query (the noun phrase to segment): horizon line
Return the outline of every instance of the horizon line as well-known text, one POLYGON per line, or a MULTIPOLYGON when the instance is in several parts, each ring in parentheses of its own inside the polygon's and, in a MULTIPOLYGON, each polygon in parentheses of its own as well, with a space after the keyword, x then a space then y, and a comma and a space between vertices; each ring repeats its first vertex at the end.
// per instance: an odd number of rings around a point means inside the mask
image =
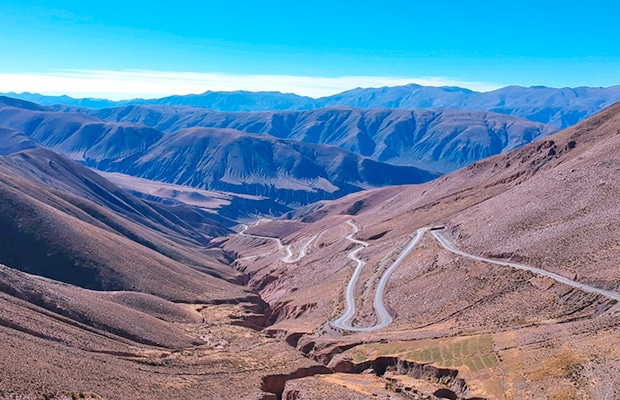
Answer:
POLYGON ((455 87, 476 92, 487 92, 507 86, 486 82, 476 82, 444 77, 412 77, 352 75, 348 76, 330 77, 290 75, 232 74, 213 72, 209 73, 193 72, 175 72, 144 70, 115 71, 111 70, 63 70, 58 72, 44 73, 0 73, 0 92, 20 94, 26 93, 45 96, 66 96, 75 98, 118 101, 131 100, 146 100, 178 95, 199 95, 208 92, 270 92, 308 97, 314 100, 357 89, 372 88, 396 87, 414 84, 427 87, 455 87))
POLYGON ((45 73, 0 73, 0 91, 9 94, 25 94, 56 97, 65 96, 77 99, 106 100, 113 101, 150 100, 173 96, 201 95, 209 92, 216 93, 233 93, 237 92, 260 93, 276 93, 306 97, 315 100, 359 89, 376 89, 414 85, 439 88, 458 88, 480 93, 484 93, 507 87, 569 89, 594 86, 557 87, 542 85, 524 85, 514 84, 504 85, 493 83, 468 81, 443 77, 427 77, 359 76, 323 77, 295 75, 273 75, 184 72, 172 72, 145 70, 116 71, 108 70, 64 70, 59 72, 45 73))

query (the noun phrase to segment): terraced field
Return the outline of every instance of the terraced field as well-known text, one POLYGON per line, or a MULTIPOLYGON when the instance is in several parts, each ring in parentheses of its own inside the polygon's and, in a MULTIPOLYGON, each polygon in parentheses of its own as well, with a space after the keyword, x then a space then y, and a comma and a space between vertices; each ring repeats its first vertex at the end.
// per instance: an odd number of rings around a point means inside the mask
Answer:
POLYGON ((493 337, 489 335, 479 335, 479 336, 411 341, 405 341, 389 343, 374 343, 357 346, 347 351, 355 363, 383 356, 395 356, 405 360, 421 363, 427 363, 438 367, 459 369, 460 374, 469 384, 474 395, 496 398, 500 399, 504 397, 503 383, 501 367, 494 349, 493 337))

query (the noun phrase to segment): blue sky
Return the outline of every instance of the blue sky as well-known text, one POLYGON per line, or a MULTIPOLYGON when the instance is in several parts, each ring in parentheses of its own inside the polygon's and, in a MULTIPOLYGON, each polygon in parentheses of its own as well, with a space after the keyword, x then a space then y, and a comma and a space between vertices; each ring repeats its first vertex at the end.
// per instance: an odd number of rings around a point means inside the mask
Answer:
POLYGON ((382 86, 412 82, 437 85, 453 84, 486 91, 504 85, 589 86, 608 86, 620 83, 620 5, 611 1, 414 1, 177 1, 0 1, 0 91, 35 91, 53 94, 91 95, 110 98, 151 97, 175 93, 198 93, 207 90, 275 90, 317 96, 333 93, 357 86, 382 86))

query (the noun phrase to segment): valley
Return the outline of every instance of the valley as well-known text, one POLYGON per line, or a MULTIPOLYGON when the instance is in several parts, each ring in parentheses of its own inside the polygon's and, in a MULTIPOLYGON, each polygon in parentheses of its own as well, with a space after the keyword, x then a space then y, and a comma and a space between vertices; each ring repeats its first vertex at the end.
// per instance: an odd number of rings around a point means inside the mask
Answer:
POLYGON ((90 1, 0 1, 0 303, 0 400, 620 400, 620 46, 620 2, 577 2, 347 1, 90 1))
MULTIPOLYGON (((249 113, 230 114, 185 108, 166 114, 161 106, 132 106, 126 109, 71 110, 2 98, 0 164, 0 336, 2 340, 0 397, 20 399, 73 398, 131 399, 204 398, 282 399, 329 398, 498 399, 549 398, 615 398, 620 357, 615 345, 620 338, 619 205, 620 104, 562 131, 490 113, 324 109, 310 113, 258 113, 251 128, 249 113), (354 126, 374 120, 387 128, 401 122, 421 124, 425 117, 446 122, 436 129, 453 133, 434 141, 493 142, 496 131, 462 130, 455 125, 513 126, 501 148, 481 150, 454 172, 442 174, 407 165, 389 164, 356 151, 354 126), (340 130, 351 134, 314 143, 299 140, 307 134, 340 130), (166 130, 162 126, 180 116, 203 123, 166 130), (276 121, 284 116, 294 122, 276 133, 276 121), (148 114, 160 113, 151 126, 144 125, 148 114)), ((374 144, 387 143, 396 131, 374 129, 374 144)))

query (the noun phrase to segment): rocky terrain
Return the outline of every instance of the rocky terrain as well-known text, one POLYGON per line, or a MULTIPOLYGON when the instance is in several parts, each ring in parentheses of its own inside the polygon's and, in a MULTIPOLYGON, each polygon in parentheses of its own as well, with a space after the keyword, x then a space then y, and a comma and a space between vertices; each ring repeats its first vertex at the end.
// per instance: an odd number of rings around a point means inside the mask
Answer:
MULTIPOLYGON (((251 277, 249 282, 273 308, 275 324, 267 328, 296 346, 299 351, 339 372, 361 371, 383 356, 442 368, 454 368, 467 387, 464 396, 488 398, 614 398, 620 395, 620 387, 607 378, 618 372, 620 357, 611 344, 618 340, 619 317, 615 299, 586 292, 537 274, 465 258, 446 251, 429 233, 390 278, 384 300, 395 322, 376 332, 338 332, 330 323, 342 313, 345 288, 355 265, 346 258, 353 246, 345 237, 353 231, 346 221, 354 220, 360 231, 354 237, 369 244, 358 254, 366 263, 355 290, 357 326, 372 326, 376 319, 373 308, 374 290, 382 273, 421 226, 440 227, 456 246, 472 254, 530 265, 582 283, 620 293, 617 265, 620 258, 617 200, 619 187, 614 167, 620 140, 620 105, 615 105, 594 117, 556 135, 502 155, 493 157, 424 185, 382 189, 355 194, 334 202, 315 204, 288 214, 290 221, 262 221, 246 232, 254 236, 233 236, 223 246, 240 252, 236 267, 251 277), (281 262, 284 252, 262 236, 278 236, 284 245, 300 246, 309 238, 315 238, 304 258, 293 265, 281 262)), ((309 394, 330 388, 315 380, 316 387, 304 386, 309 394)))
MULTIPOLYGON (((142 399, 195 398, 292 399, 363 398, 446 399, 603 399, 620 397, 618 343, 620 319, 616 297, 620 292, 619 205, 620 103, 568 129, 425 183, 364 190, 333 201, 320 201, 295 209, 281 209, 285 214, 279 219, 219 215, 236 203, 265 207, 260 198, 219 193, 172 184, 163 184, 116 173, 99 174, 13 130, 0 130, 6 142, 0 161, 0 357, 0 398, 47 399, 51 398, 142 399), (386 271, 420 231, 420 239, 390 275, 381 301, 393 321, 373 331, 377 319, 375 293, 386 271), (345 293, 356 267, 361 271, 352 292, 355 307, 352 326, 372 328, 358 332, 333 326, 345 309, 345 293), (436 231, 464 253, 482 257, 476 260, 450 251, 436 239, 436 231), (524 264, 553 274, 546 275, 487 260, 524 264), (603 290, 596 292, 579 289, 579 284, 603 290)), ((212 135, 201 128, 179 131, 190 144, 212 135)), ((19 112, 49 113, 30 103, 19 103, 19 112)), ((231 143, 248 133, 227 132, 231 143)), ((171 134, 162 133, 161 141, 178 139, 171 134)), ((164 154, 155 157, 161 165, 167 165, 164 154)), ((142 145, 129 141, 133 152, 142 145)), ((39 139, 51 130, 39 129, 39 139)), ((283 139, 270 138, 284 147, 283 139)))
POLYGON ((289 368, 313 367, 316 363, 304 358, 287 344, 268 337, 258 331, 270 313, 268 307, 257 294, 242 285, 247 278, 229 266, 231 256, 209 244, 213 237, 231 232, 226 227, 205 218, 199 226, 183 212, 140 200, 83 166, 45 149, 33 149, 0 157, 0 337, 3 344, 0 354, 0 398, 21 399, 80 398, 113 399, 164 399, 186 396, 197 398, 256 398, 261 396, 261 375, 289 372, 289 368))

